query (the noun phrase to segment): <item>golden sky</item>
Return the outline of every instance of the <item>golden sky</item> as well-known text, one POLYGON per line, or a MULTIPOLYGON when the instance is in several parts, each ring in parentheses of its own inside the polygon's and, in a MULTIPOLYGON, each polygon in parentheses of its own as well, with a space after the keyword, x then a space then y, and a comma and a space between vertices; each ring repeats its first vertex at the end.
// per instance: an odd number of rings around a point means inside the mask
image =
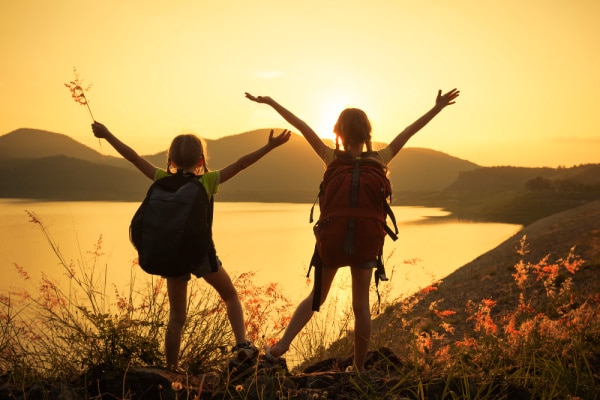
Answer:
POLYGON ((290 127, 272 109, 244 99, 244 91, 257 95, 270 95, 306 121, 323 137, 332 137, 331 129, 339 112, 348 105, 364 109, 372 120, 374 140, 387 142, 432 106, 438 89, 460 88, 462 95, 410 141, 407 146, 432 148, 485 166, 507 165, 556 167, 600 162, 600 112, 597 107, 600 90, 600 0, 420 0, 296 0, 216 1, 194 0, 1 0, 0 11, 0 135, 25 126, 66 134, 91 147, 110 155, 107 145, 100 147, 90 130, 91 119, 85 107, 75 104, 63 84, 73 79, 73 66, 92 88, 87 94, 94 117, 143 155, 164 150, 173 136, 186 130, 213 139, 264 127, 290 127))

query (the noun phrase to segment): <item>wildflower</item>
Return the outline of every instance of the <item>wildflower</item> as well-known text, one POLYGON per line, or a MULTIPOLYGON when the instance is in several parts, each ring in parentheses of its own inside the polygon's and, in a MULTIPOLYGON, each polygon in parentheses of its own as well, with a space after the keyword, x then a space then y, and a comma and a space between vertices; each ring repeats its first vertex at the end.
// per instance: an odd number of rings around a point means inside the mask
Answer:
POLYGON ((543 266, 542 270, 545 275, 549 278, 553 279, 554 278, 558 275, 559 268, 558 265, 554 264, 553 265, 549 265, 543 266))
POLYGON ((406 259, 402 262, 405 264, 410 265, 417 265, 421 260, 418 258, 415 258, 411 259, 406 259))
POLYGON ((26 212, 30 218, 29 222, 31 222, 35 224, 42 225, 41 221, 34 212, 26 210, 26 212))
POLYGON ((19 265, 15 263, 14 264, 15 268, 16 268, 18 273, 22 276, 24 280, 29 280, 30 278, 30 276, 27 271, 23 270, 25 269, 19 265))
POLYGON ((529 249, 528 245, 526 241, 527 235, 523 235, 519 242, 519 245, 516 250, 519 255, 523 256, 529 253, 529 249))
POLYGON ((488 308, 491 308, 495 306, 497 302, 493 300, 489 299, 483 299, 482 302, 483 305, 488 308))
POLYGON ((417 336, 416 340, 416 344, 418 349, 422 354, 429 353, 433 345, 433 341, 431 336, 430 334, 426 332, 422 332, 421 334, 417 336))
POLYGON ((498 329, 492 318, 489 315, 485 315, 482 321, 482 326, 486 334, 489 335, 496 333, 498 329))
POLYGON ((520 332, 517 327, 516 317, 517 316, 513 314, 510 318, 508 322, 509 323, 505 325, 504 330, 506 334, 510 337, 514 338, 520 336, 520 332))
POLYGON ((40 294, 42 295, 41 302, 42 305, 49 310, 53 310, 57 307, 62 307, 66 306, 67 302, 60 294, 58 287, 45 276, 42 278, 42 282, 39 289, 40 294))
POLYGON ((306 287, 310 287, 311 283, 312 283, 312 279, 308 276, 307 275, 305 282, 306 287))
POLYGON ((165 280, 166 279, 160 278, 156 280, 156 283, 153 288, 154 293, 153 293, 155 297, 158 296, 165 285, 165 280))
POLYGON ((447 345, 440 348, 440 349, 435 352, 435 359, 436 359, 438 363, 442 364, 447 363, 450 361, 450 347, 451 346, 447 345))
POLYGON ((521 259, 515 266, 516 272, 512 275, 517 285, 520 289, 524 289, 524 285, 528 278, 528 274, 529 264, 525 264, 521 259))
POLYGON ((83 81, 80 77, 75 67, 73 68, 74 76, 74 80, 64 84, 70 91, 72 97, 75 102, 81 105, 85 105, 87 108, 92 120, 94 120, 94 118, 90 108, 89 103, 85 95, 85 91, 89 91, 91 84, 86 88, 83 87, 83 81))
POLYGON ((527 313, 534 313, 535 309, 531 306, 531 300, 527 303, 525 303, 524 293, 520 293, 519 298, 519 306, 518 304, 517 312, 522 313, 526 312, 527 313))
POLYGON ((431 285, 423 289, 421 289, 420 294, 425 295, 429 294, 430 292, 437 291, 438 289, 435 285, 431 285))
POLYGON ((119 295, 119 293, 115 293, 117 294, 117 308, 121 311, 129 310, 130 312, 130 305, 128 300, 124 297, 119 295))
POLYGON ((523 322, 520 327, 520 333, 526 338, 531 337, 534 332, 535 334, 536 328, 536 322, 535 318, 533 318, 523 322))
POLYGON ((103 238, 101 233, 92 251, 88 251, 89 254, 95 258, 98 258, 106 254, 102 252, 102 248, 103 238))
POLYGON ((442 318, 456 314, 456 311, 450 310, 445 310, 441 311, 437 310, 434 310, 435 314, 439 317, 442 318))
POLYGON ((468 348, 477 349, 478 347, 478 342, 473 338, 465 336, 463 340, 461 341, 457 341, 454 343, 456 347, 464 347, 468 348))
POLYGON ((454 326, 446 322, 442 322, 440 325, 441 328, 445 330, 444 331, 448 333, 453 334, 455 329, 454 330, 454 326))
POLYGON ((579 269, 583 263, 584 261, 574 254, 575 246, 573 246, 570 250, 570 252, 568 256, 564 259, 559 260, 563 265, 568 272, 572 274, 575 274, 579 269))
POLYGON ((475 305, 471 300, 468 305, 469 308, 474 309, 474 314, 469 317, 468 320, 475 320, 475 331, 483 332, 488 335, 491 335, 497 332, 497 326, 494 322, 490 315, 492 306, 493 308, 496 304, 496 301, 489 299, 483 299, 479 305, 475 305))
POLYGON ((544 268, 548 265, 549 254, 543 258, 536 264, 531 267, 533 270, 536 276, 536 281, 540 281, 545 279, 545 271, 548 272, 548 270, 544 268))

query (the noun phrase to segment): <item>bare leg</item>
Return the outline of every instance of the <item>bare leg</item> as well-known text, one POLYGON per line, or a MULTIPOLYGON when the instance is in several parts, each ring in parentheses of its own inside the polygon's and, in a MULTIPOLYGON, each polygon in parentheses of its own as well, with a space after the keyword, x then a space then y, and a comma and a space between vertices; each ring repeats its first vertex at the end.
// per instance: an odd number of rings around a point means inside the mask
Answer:
POLYGON ((178 365, 180 347, 183 328, 186 321, 187 293, 187 281, 167 278, 167 289, 170 309, 169 310, 169 317, 165 337, 165 350, 166 360, 168 368, 177 369, 178 365))
POLYGON ((351 268, 352 282, 352 304, 355 320, 355 325, 354 329, 355 333, 354 352, 354 364, 358 371, 364 370, 364 364, 366 359, 371 333, 371 319, 369 299, 369 290, 373 269, 367 269, 351 268))
POLYGON ((209 273, 203 277, 219 294, 221 298, 226 304, 227 315, 237 344, 240 344, 246 342, 246 337, 244 319, 243 309, 236 290, 228 274, 222 266, 215 272, 209 273))
MULTIPOLYGON (((314 288, 309 295, 303 300, 301 302, 294 313, 281 339, 274 345, 270 349, 271 356, 279 357, 285 353, 289 348, 291 343, 293 340, 309 321, 314 313, 312 309, 313 294, 314 288)), ((321 304, 323 304, 328 294, 333 280, 336 274, 337 269, 322 268, 321 304)))

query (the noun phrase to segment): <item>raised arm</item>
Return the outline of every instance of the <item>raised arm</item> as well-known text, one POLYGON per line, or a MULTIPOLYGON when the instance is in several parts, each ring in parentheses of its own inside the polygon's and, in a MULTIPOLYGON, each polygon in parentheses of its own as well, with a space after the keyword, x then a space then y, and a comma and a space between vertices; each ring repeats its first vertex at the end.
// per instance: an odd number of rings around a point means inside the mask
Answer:
POLYGON ((96 137, 105 139, 118 153, 138 168, 144 175, 153 180, 155 175, 156 167, 140 156, 131 148, 122 142, 117 138, 107 129, 105 125, 95 121, 92 125, 93 132, 96 137))
POLYGON ((402 132, 398 134, 388 146, 391 150, 391 156, 393 157, 402 149, 409 139, 428 123, 443 109, 447 106, 455 103, 455 99, 458 97, 460 92, 456 89, 453 89, 442 95, 442 91, 439 89, 434 107, 409 126, 405 128, 402 132))
POLYGON ((288 122, 300 131, 300 132, 306 139, 316 153, 323 159, 327 145, 318 136, 309 125, 271 98, 267 96, 254 96, 246 92, 245 96, 249 99, 255 102, 269 105, 277 112, 288 122))
POLYGON ((235 162, 227 166, 220 170, 220 183, 223 183, 233 177, 238 173, 256 162, 273 149, 285 143, 290 139, 291 133, 289 130, 285 130, 277 136, 273 137, 273 130, 271 130, 267 144, 255 151, 247 154, 243 156, 235 162))

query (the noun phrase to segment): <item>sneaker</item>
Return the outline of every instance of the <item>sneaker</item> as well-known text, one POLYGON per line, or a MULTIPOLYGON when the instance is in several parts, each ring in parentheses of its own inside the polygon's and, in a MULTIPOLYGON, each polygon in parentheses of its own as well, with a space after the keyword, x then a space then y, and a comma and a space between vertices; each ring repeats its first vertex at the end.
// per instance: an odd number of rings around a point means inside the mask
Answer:
POLYGON ((177 367, 170 365, 169 364, 166 368, 167 371, 172 373, 181 374, 187 374, 187 371, 181 367, 177 367))
POLYGON ((232 348, 232 353, 234 354, 234 358, 238 358, 236 359, 241 362, 250 359, 254 357, 258 354, 258 348, 253 345, 251 341, 245 341, 247 342, 238 344, 232 348))
POLYGON ((286 373, 290 372, 289 371, 287 366, 286 359, 282 357, 277 357, 273 356, 270 352, 270 348, 265 345, 264 351, 265 349, 264 355, 261 356, 259 360, 259 367, 264 369, 271 370, 277 369, 278 370, 282 370, 286 373))

